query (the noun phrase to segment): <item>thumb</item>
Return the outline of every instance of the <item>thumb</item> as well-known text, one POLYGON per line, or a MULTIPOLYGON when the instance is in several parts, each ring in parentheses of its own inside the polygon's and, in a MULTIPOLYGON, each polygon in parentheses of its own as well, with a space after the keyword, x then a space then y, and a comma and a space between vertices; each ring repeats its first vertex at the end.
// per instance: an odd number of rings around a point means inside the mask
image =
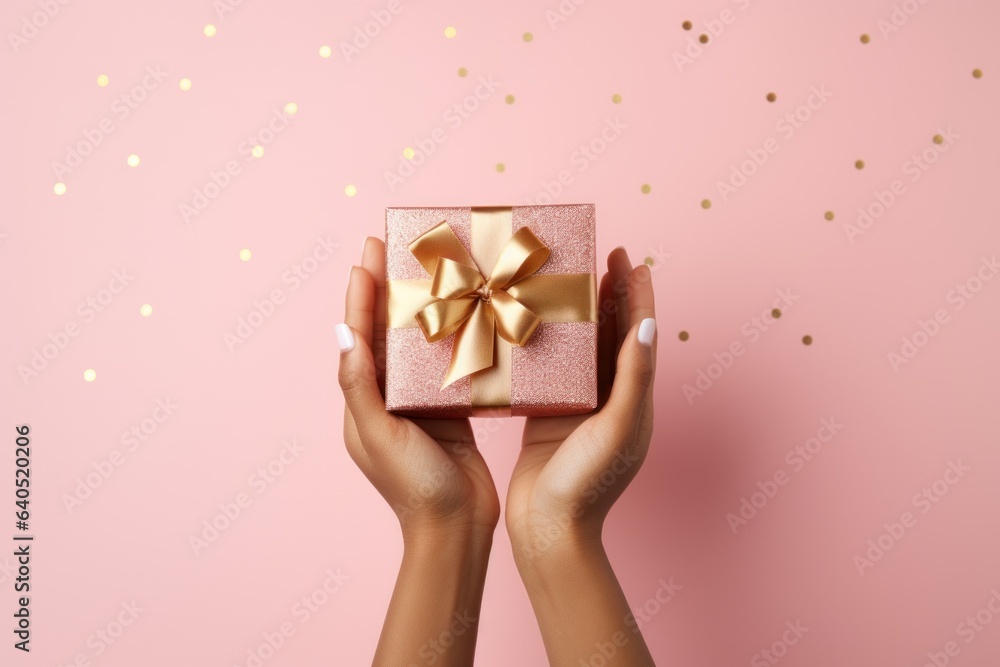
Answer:
POLYGON ((607 414, 615 424, 621 427, 627 425, 633 426, 638 423, 651 389, 655 373, 654 350, 656 327, 654 318, 646 318, 630 330, 618 354, 614 378, 610 395, 602 413, 607 414))
POLYGON ((398 426, 392 415, 386 411, 384 400, 378 388, 373 355, 364 337, 358 335, 349 325, 340 323, 335 328, 337 342, 341 352, 338 379, 345 398, 345 402, 354 419, 361 441, 366 450, 382 449, 391 442, 398 426))

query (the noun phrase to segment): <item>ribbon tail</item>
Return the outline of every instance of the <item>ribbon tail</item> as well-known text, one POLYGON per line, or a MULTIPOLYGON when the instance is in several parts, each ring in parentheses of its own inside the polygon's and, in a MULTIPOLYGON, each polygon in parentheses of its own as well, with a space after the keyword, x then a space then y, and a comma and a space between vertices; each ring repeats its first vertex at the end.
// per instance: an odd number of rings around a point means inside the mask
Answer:
POLYGON ((512 344, 520 347, 525 345, 541 322, 540 318, 504 290, 500 290, 493 293, 491 300, 495 314, 496 330, 500 337, 512 344))
POLYGON ((492 307, 476 298, 476 306, 469 317, 457 332, 454 342, 450 366, 441 388, 442 390, 457 380, 492 366, 493 362, 495 331, 494 313, 492 307))

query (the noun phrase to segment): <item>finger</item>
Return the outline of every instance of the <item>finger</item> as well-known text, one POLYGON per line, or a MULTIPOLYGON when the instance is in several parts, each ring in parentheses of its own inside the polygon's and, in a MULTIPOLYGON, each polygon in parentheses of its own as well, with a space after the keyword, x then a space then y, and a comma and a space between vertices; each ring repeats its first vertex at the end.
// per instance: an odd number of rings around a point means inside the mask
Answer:
POLYGON ((629 329, 628 306, 628 278, 632 270, 632 266, 624 247, 618 247, 611 252, 608 258, 608 266, 611 277, 611 284, 616 306, 616 317, 617 321, 616 328, 617 340, 616 351, 620 348, 629 329))
POLYGON ((614 306, 611 278, 611 273, 605 273, 601 281, 598 293, 599 330, 598 337, 598 383, 601 388, 610 386, 612 380, 617 337, 616 332, 617 317, 613 314, 614 306))
MULTIPOLYGON (((629 300, 629 321, 631 327, 651 318, 655 319, 655 302, 651 270, 647 265, 643 264, 634 268, 628 280, 629 288, 628 292, 629 300)), ((653 334, 652 351, 653 374, 655 380, 655 374, 657 354, 657 337, 654 330, 653 334)))
POLYGON ((380 390, 384 389, 385 350, 386 306, 385 267, 385 249, 384 242, 378 238, 367 237, 363 246, 361 267, 366 270, 371 277, 375 290, 375 295, 373 315, 373 328, 372 349, 376 364, 376 374, 380 390))
POLYGON ((370 348, 372 344, 373 318, 373 312, 375 301, 375 289, 371 275, 366 271, 358 267, 352 266, 350 270, 347 292, 345 300, 345 323, 362 337, 370 348))
POLYGON ((338 379, 345 398, 347 409, 351 412, 361 443, 370 456, 377 456, 402 439, 402 424, 399 419, 387 412, 375 378, 374 361, 366 340, 346 324, 338 324, 336 328, 337 343, 341 350, 338 379))
POLYGON ((629 327, 633 326, 645 319, 655 317, 655 305, 651 272, 648 266, 644 264, 640 264, 632 270, 628 278, 628 307, 629 327))
POLYGON ((639 425, 647 399, 651 396, 651 388, 655 373, 653 350, 656 328, 654 319, 648 318, 638 323, 629 330, 618 356, 614 381, 609 399, 602 411, 601 415, 609 420, 609 425, 617 433, 630 432, 639 425))

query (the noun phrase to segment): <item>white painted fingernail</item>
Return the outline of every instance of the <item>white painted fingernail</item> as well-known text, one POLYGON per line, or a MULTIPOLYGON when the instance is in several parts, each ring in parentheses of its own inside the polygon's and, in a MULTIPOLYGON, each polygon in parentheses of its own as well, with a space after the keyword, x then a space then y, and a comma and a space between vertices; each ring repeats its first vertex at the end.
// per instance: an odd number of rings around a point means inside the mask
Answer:
POLYGON ((640 324, 637 335, 639 343, 650 348, 652 345, 656 329, 655 319, 651 318, 645 318, 640 324))
POLYGON ((355 338, 353 332, 349 326, 343 323, 341 323, 336 325, 335 329, 337 342, 341 352, 347 352, 353 349, 355 345, 355 338))

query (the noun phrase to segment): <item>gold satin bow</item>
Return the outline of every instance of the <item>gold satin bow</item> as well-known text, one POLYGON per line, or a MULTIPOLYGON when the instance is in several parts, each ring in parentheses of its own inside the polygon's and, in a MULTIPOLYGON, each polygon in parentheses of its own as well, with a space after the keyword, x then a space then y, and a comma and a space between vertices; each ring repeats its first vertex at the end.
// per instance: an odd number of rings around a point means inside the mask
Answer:
POLYGON ((542 319, 518 300, 519 293, 515 286, 538 270, 549 257, 550 251, 528 227, 523 227, 508 238, 501 248, 495 265, 487 279, 446 221, 442 221, 408 245, 411 252, 432 277, 430 293, 435 299, 416 313, 415 319, 428 342, 434 343, 456 332, 451 362, 442 389, 459 379, 493 366, 495 333, 516 347, 525 345, 542 319))

